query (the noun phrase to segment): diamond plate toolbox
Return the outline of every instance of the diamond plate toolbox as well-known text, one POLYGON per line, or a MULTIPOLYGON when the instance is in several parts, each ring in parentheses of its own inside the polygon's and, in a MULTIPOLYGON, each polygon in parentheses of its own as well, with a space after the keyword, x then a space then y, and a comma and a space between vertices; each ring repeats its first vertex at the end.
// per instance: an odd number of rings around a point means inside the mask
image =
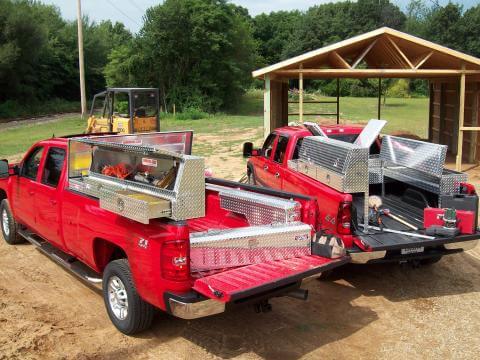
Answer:
POLYGON ((311 254, 311 228, 308 224, 298 223, 268 225, 194 233, 190 235, 191 250, 190 248, 191 268, 193 272, 204 271, 255 264, 273 260, 287 259, 311 254))
POLYGON ((368 165, 368 148, 363 148, 357 145, 334 139, 318 136, 310 136, 304 138, 300 151, 299 160, 297 164, 297 169, 304 174, 317 180, 341 192, 364 192, 368 191, 369 182, 368 165))
POLYGON ((171 203, 167 200, 145 194, 126 190, 128 191, 104 192, 100 198, 100 207, 127 218, 146 224, 148 224, 150 219, 171 216, 171 203))
POLYGON ((237 213, 242 214, 246 217, 250 225, 264 225, 276 223, 285 223, 301 221, 301 204, 293 200, 277 198, 272 196, 261 194, 214 185, 208 185, 207 189, 218 191, 220 199, 220 206, 224 209, 237 213))

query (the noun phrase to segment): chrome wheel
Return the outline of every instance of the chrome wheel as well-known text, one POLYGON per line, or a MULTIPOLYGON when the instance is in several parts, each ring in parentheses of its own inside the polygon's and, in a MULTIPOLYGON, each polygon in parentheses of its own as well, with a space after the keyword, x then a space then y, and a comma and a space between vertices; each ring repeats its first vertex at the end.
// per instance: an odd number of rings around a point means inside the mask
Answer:
POLYGON ((116 276, 112 276, 108 282, 108 292, 109 304, 112 311, 115 316, 120 320, 125 320, 128 315, 128 297, 127 292, 125 286, 121 280, 116 276))
POLYGON ((6 209, 3 209, 2 214, 2 225, 4 233, 6 236, 7 238, 10 234, 10 227, 8 214, 6 209))

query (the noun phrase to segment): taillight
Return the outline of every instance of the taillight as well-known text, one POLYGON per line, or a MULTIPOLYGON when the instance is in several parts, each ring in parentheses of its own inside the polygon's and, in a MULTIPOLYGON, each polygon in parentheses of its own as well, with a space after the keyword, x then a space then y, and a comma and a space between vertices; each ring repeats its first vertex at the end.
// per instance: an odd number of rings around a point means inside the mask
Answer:
POLYGON ((352 217, 351 218, 352 211, 351 206, 352 208, 352 203, 350 202, 342 202, 339 207, 337 219, 337 232, 340 234, 350 234, 350 232, 352 217))
POLYGON ((188 253, 188 244, 186 240, 175 240, 173 241, 167 241, 162 244, 161 263, 162 276, 164 279, 176 281, 184 281, 189 280, 190 275, 188 253))

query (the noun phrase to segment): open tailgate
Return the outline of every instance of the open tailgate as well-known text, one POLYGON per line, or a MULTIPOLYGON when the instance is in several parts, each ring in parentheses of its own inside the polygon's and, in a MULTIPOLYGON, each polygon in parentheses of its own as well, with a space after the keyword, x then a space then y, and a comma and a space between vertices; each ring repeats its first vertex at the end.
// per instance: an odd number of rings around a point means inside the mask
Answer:
POLYGON ((197 279, 194 283, 193 289, 205 296, 223 302, 227 302, 234 301, 270 291, 299 281, 309 276, 317 274, 334 268, 342 265, 350 261, 349 257, 345 257, 337 259, 331 259, 309 254, 308 256, 293 258, 285 260, 279 260, 260 263, 232 269, 197 279))

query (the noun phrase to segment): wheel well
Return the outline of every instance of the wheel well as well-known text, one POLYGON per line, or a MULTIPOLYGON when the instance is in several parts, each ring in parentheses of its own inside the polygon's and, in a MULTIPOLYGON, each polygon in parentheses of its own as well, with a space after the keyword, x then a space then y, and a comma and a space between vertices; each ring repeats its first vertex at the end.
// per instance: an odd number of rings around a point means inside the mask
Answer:
POLYGON ((125 258, 128 258, 125 251, 119 246, 107 240, 98 238, 94 242, 94 252, 95 262, 98 268, 103 271, 107 264, 112 261, 125 258))
POLYGON ((0 190, 0 202, 8 197, 7 196, 7 195, 5 191, 1 189, 0 190))

